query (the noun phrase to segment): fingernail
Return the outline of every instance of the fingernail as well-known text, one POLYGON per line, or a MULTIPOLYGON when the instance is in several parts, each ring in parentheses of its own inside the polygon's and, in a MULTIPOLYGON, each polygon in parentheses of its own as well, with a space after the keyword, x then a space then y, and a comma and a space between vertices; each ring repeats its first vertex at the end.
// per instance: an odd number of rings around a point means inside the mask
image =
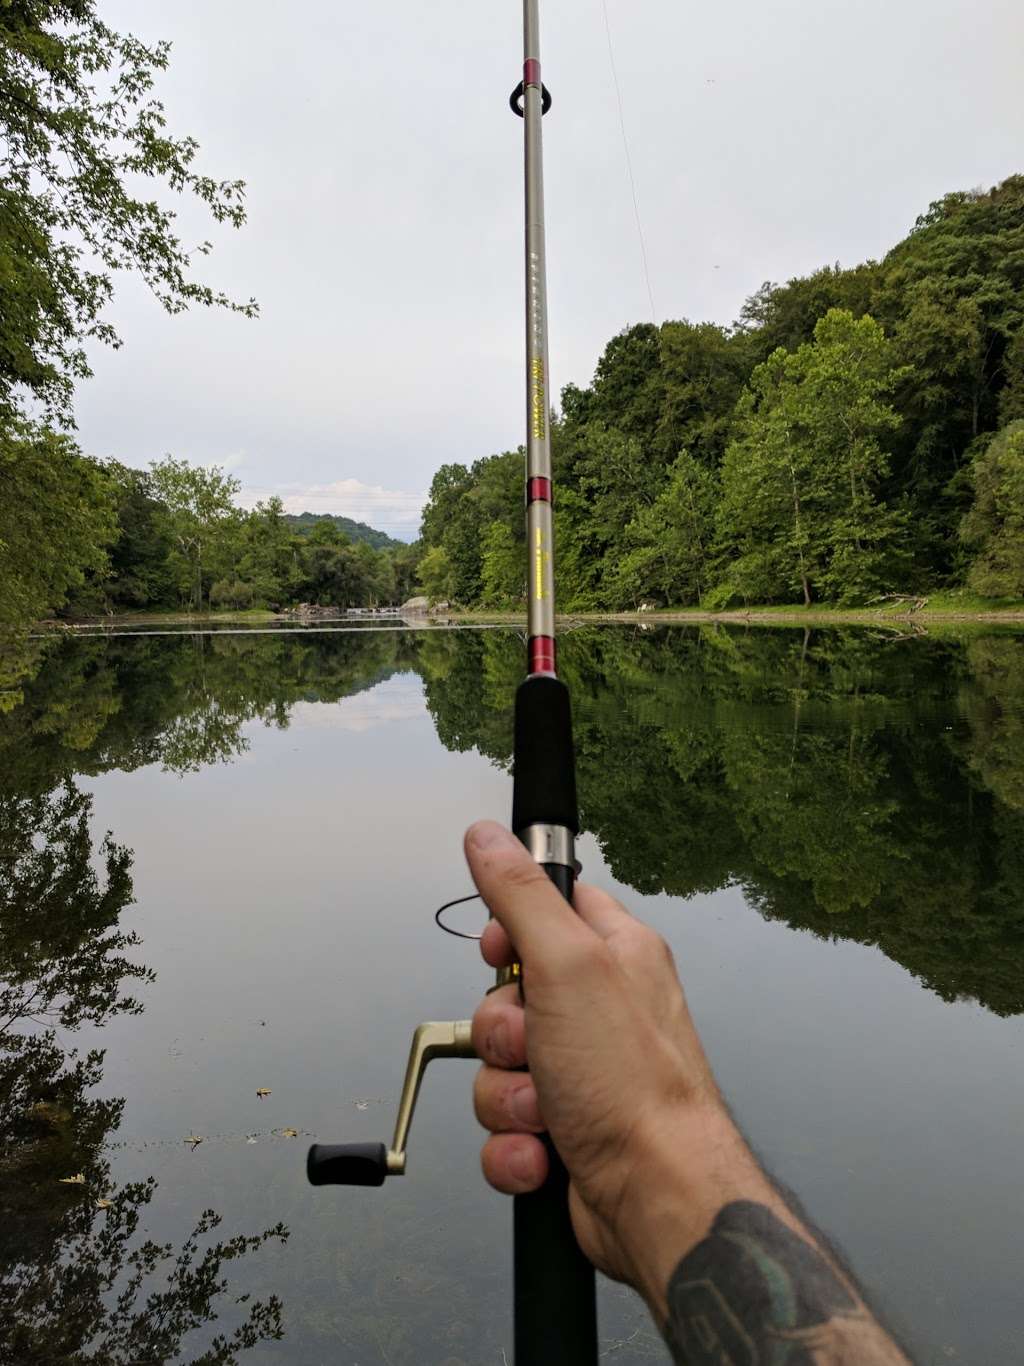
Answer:
POLYGON ((516 837, 508 830, 497 822, 489 821, 482 821, 473 825, 468 832, 468 841, 474 848, 482 850, 518 844, 516 837))
POLYGON ((515 1148, 508 1156, 508 1166, 511 1174, 516 1181, 531 1187, 536 1182, 536 1162, 530 1150, 525 1148, 515 1148))
POLYGON ((536 1093, 532 1085, 527 1085, 519 1088, 509 1095, 507 1104, 509 1113, 514 1122, 528 1128, 540 1127, 542 1123, 540 1116, 536 1093))

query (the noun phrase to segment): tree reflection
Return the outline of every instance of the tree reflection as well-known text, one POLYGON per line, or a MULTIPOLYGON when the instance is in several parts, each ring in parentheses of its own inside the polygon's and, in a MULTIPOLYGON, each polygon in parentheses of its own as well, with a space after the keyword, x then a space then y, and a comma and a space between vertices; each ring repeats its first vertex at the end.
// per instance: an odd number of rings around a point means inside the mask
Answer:
POLYGON ((124 982, 152 981, 152 973, 125 957, 125 951, 139 944, 136 935, 119 929, 120 915, 132 898, 131 853, 105 835, 95 858, 105 866, 105 879, 94 870, 94 848, 89 826, 91 799, 68 781, 44 797, 0 796, 0 1035, 22 1020, 52 1021, 71 1031, 86 1022, 100 1025, 115 1014, 141 1010, 135 998, 121 994, 124 982))
MULTIPOLYGON (((1024 1012, 1024 641, 1016 637, 980 638, 963 646, 919 639, 910 648, 856 632, 736 632, 674 629, 640 633, 596 629, 577 631, 563 640, 560 663, 574 698, 581 815, 617 879, 646 894, 692 895, 738 884, 762 915, 823 935, 877 945, 944 998, 973 997, 1000 1015, 1024 1012)), ((434 642, 418 656, 438 733, 450 748, 476 748, 503 766, 510 763, 512 689, 521 669, 521 644, 488 633, 442 653, 443 668, 430 677, 441 652, 434 642)))
MULTIPOLYGON (((216 1320, 225 1302, 225 1265, 288 1233, 282 1225, 254 1236, 215 1239, 219 1216, 205 1210, 181 1248, 139 1237, 140 1214, 155 1193, 154 1179, 115 1188, 104 1150, 119 1123, 124 1102, 90 1095, 102 1078, 103 1052, 93 1050, 82 1056, 59 1041, 85 1023, 100 1027, 118 1014, 137 1013, 143 1007, 124 987, 152 981, 152 973, 126 955, 139 941, 119 924, 132 899, 131 854, 108 834, 95 848, 90 831, 91 799, 67 779, 46 795, 0 794, 0 1180, 0 1286, 5 1307, 0 1326, 0 1360, 24 1366, 125 1366, 176 1358, 184 1339, 216 1320)), ((228 1333, 216 1334, 193 1362, 228 1365, 246 1348, 281 1335, 281 1304, 272 1297, 232 1312, 242 1320, 228 1333)))
MULTIPOLYGON (((581 814, 616 878, 640 891, 685 896, 739 884, 763 915, 824 934, 876 944, 944 997, 969 996, 1004 1014, 1024 1008, 1024 638, 1003 634, 958 641, 891 641, 862 630, 726 631, 718 628, 630 630, 585 627, 563 636, 560 660, 574 698, 581 814)), ((449 750, 477 750, 505 769, 511 764, 511 708, 524 652, 518 633, 430 631, 90 639, 51 643, 17 674, 21 700, 0 717, 0 787, 25 801, 76 775, 159 764, 178 774, 234 758, 244 750, 252 722, 284 728, 297 701, 336 702, 411 668, 420 673, 439 738, 449 750)))
POLYGON ((0 718, 0 791, 49 792, 64 776, 133 770, 156 763, 175 773, 194 772, 211 763, 229 762, 247 749, 245 729, 250 722, 286 727, 291 707, 298 701, 334 702, 371 687, 413 664, 414 648, 409 637, 390 632, 338 633, 327 636, 137 636, 130 639, 93 637, 55 640, 20 667, 17 701, 0 718))

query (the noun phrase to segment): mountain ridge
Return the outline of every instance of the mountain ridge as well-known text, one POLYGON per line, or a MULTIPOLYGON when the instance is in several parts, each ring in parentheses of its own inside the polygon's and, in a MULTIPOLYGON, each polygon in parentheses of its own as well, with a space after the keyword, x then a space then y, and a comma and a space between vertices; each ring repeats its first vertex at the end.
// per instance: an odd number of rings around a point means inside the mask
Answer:
POLYGON ((284 514, 283 520, 299 535, 308 535, 319 522, 332 521, 342 533, 355 543, 364 542, 371 545, 375 549, 391 549, 403 546, 407 543, 393 538, 363 522, 338 514, 304 512, 299 514, 284 514))

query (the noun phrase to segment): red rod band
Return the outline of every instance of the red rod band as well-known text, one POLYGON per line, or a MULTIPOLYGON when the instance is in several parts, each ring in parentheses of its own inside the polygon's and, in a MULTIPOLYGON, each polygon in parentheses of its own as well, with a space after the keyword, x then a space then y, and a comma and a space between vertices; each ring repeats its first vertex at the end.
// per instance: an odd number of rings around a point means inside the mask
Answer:
POLYGON ((534 86, 540 88, 542 83, 541 78, 541 65, 538 59, 528 59, 524 64, 524 86, 534 86))
POLYGON ((539 501, 552 502, 552 486, 550 478, 536 476, 527 480, 527 504, 539 501))
POLYGON ((555 641, 552 637, 544 636, 536 636, 529 639, 528 646, 529 674, 549 674, 554 675, 556 671, 556 648, 555 641))

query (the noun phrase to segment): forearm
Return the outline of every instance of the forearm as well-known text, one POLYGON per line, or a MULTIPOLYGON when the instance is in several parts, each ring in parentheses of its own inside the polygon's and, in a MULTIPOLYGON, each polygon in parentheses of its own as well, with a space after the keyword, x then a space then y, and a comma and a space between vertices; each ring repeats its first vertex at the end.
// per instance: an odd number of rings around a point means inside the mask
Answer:
POLYGON ((761 1169, 725 1110, 711 1108, 656 1136, 648 1146, 646 1169, 623 1229, 638 1284, 678 1363, 695 1366, 726 1361, 737 1364, 772 1360, 790 1366, 904 1366, 908 1360, 869 1312, 856 1286, 789 1207, 761 1169))

